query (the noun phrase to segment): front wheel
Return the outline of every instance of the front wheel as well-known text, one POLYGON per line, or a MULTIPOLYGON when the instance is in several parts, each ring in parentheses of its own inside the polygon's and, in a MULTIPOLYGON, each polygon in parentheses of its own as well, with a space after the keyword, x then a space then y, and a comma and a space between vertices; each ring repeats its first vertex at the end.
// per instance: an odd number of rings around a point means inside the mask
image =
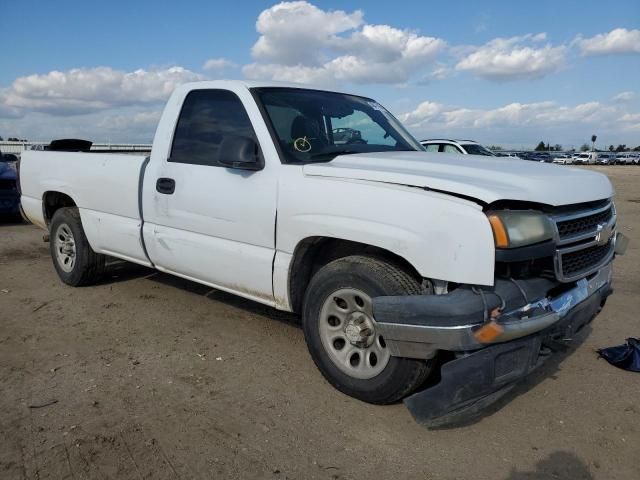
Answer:
POLYGON ((428 362, 391 356, 384 338, 378 330, 372 311, 372 298, 379 296, 422 294, 422 285, 402 268, 394 264, 377 258, 365 256, 350 256, 333 261, 322 268, 313 276, 305 295, 303 310, 303 326, 306 342, 313 360, 325 378, 341 392, 369 403, 386 404, 398 401, 413 391, 423 383, 430 370, 428 362))

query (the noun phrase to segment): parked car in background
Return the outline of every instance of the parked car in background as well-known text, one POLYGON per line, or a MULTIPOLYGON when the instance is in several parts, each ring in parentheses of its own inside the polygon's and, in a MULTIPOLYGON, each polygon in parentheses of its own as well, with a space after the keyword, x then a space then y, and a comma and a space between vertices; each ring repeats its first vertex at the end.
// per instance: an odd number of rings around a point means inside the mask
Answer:
POLYGON ((573 157, 569 154, 561 154, 553 159, 552 163, 566 165, 573 164, 573 157))
POLYGON ((516 152, 494 151, 496 152, 493 152, 495 156, 516 159, 522 159, 518 154, 517 152, 516 152))
POLYGON ((333 138, 333 142, 336 144, 361 143, 367 143, 362 139, 362 135, 360 131, 352 128, 340 127, 332 130, 333 138))
POLYGON ((629 153, 627 152, 623 153, 621 152, 616 155, 615 159, 615 163, 622 165, 634 165, 640 163, 640 154, 636 153, 629 153))
POLYGON ((583 152, 574 154, 573 159, 573 164, 596 164, 598 156, 597 152, 583 152))
POLYGON ((533 157, 539 161, 541 162, 548 163, 552 163, 553 159, 551 155, 547 152, 533 152, 533 157))
POLYGON ((470 140, 433 139, 428 139, 420 142, 426 149, 429 152, 452 153, 487 156, 496 156, 495 154, 477 142, 470 140))
POLYGON ((13 154, 3 154, 0 151, 0 217, 4 218, 9 217, 15 217, 19 216, 20 197, 17 185, 17 165, 18 157, 13 154))
POLYGON ((536 155, 535 156, 535 152, 526 152, 522 151, 524 152, 517 152, 517 156, 521 159, 531 161, 535 161, 539 162, 540 158, 536 155))
POLYGON ((596 164, 607 165, 614 165, 620 162, 617 162, 617 159, 615 154, 611 153, 598 153, 598 157, 596 161, 596 164))

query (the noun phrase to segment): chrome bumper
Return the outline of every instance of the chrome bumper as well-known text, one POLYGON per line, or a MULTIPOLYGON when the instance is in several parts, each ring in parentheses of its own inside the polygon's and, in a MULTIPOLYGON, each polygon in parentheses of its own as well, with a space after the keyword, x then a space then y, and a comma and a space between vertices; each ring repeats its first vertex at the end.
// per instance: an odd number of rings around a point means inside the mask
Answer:
POLYGON ((483 327, 484 323, 477 323, 449 326, 441 326, 434 324, 408 324, 377 321, 377 326, 393 356, 426 359, 434 357, 438 350, 457 351, 473 351, 493 344, 507 342, 536 333, 551 327, 565 317, 578 305, 597 293, 605 299, 611 289, 612 263, 610 262, 595 273, 576 282, 575 287, 553 298, 540 298, 517 309, 503 313, 494 320, 501 332, 489 341, 479 341, 477 331, 483 327))

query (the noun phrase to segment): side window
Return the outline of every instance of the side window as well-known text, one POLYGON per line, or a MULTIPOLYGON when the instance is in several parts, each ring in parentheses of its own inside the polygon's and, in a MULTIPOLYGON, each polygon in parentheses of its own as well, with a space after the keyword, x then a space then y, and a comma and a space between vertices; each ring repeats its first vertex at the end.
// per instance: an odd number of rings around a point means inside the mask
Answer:
POLYGON ((439 150, 439 144, 427 144, 425 147, 427 152, 438 152, 439 150))
POLYGON ((222 141, 227 137, 249 137, 257 141, 249 118, 243 105, 235 93, 225 90, 194 90, 187 95, 180 114, 174 136, 169 162, 214 166, 218 166, 219 148, 222 141))
POLYGON ((293 123, 298 116, 303 114, 296 109, 289 106, 266 105, 266 109, 272 121, 273 126, 281 142, 286 145, 291 137, 291 134, 293 123))
POLYGON ((455 145, 445 144, 444 147, 443 152, 448 153, 455 153, 460 154, 461 152, 455 145))

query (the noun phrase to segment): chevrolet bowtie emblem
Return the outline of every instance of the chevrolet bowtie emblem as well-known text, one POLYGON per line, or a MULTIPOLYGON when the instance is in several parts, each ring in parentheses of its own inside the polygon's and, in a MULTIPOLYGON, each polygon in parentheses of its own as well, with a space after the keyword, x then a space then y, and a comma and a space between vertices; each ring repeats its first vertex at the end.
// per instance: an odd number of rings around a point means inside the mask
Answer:
POLYGON ((598 246, 602 246, 607 244, 612 236, 613 230, 611 225, 603 224, 598 224, 597 228, 597 232, 595 238, 595 240, 598 246))

